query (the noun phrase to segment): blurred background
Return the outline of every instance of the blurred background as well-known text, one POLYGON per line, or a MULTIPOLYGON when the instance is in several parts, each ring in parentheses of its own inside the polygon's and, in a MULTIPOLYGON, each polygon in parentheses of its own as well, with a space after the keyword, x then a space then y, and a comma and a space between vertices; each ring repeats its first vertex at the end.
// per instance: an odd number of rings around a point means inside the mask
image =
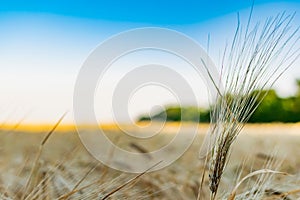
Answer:
MULTIPOLYGON (((1 1, 0 6, 0 90, 1 94, 0 103, 0 119, 2 125, 20 122, 30 124, 49 124, 55 122, 60 115, 67 110, 72 111, 73 91, 77 75, 86 58, 99 44, 114 35, 133 28, 149 27, 160 27, 173 29, 182 32, 196 41, 204 48, 213 59, 216 65, 220 66, 225 45, 232 39, 237 23, 237 12, 240 12, 241 22, 247 23, 252 4, 252 0, 240 1, 172 1, 69 1, 30 1, 1 1)), ((170 55, 157 54, 153 52, 146 51, 136 53, 120 59, 113 66, 108 77, 103 80, 104 97, 98 98, 96 90, 95 112, 100 123, 113 123, 113 115, 111 110, 112 92, 118 81, 126 69, 140 62, 152 62, 166 63, 188 79, 195 92, 200 108, 187 102, 183 102, 182 108, 178 107, 177 103, 170 93, 159 88, 151 87, 134 94, 127 108, 133 121, 146 120, 150 117, 159 120, 162 115, 166 115, 168 121, 179 121, 181 109, 185 113, 187 121, 194 121, 195 117, 200 115, 200 121, 209 122, 209 109, 207 89, 203 81, 196 77, 188 65, 175 58, 170 59, 170 55), (153 109, 165 107, 165 110, 153 109)), ((295 122, 300 121, 300 61, 298 60, 278 81, 270 90, 266 98, 249 122, 295 122)), ((296 0, 281 1, 277 0, 255 0, 252 22, 260 22, 283 11, 290 13, 297 12, 293 24, 298 27, 300 23, 300 3, 296 0)), ((73 119, 72 115, 68 115, 63 123, 73 124, 73 119)))

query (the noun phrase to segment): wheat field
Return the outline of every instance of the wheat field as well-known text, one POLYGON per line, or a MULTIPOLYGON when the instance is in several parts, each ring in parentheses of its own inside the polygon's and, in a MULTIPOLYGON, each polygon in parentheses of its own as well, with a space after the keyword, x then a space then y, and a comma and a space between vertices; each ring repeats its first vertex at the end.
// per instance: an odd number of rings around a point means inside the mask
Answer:
MULTIPOLYGON (((59 128, 49 137, 41 149, 40 145, 51 127, 46 127, 32 131, 22 129, 12 130, 8 128, 1 131, 0 186, 1 199, 196 199, 203 169, 207 170, 204 162, 198 159, 199 150, 208 127, 208 124, 199 126, 199 132, 190 148, 186 151, 182 157, 169 166, 155 172, 140 174, 130 174, 121 172, 108 168, 93 158, 85 149, 81 143, 75 130, 59 128)), ((272 174, 272 176, 252 176, 238 187, 236 199, 243 199, 239 194, 245 194, 259 186, 260 183, 263 187, 263 199, 300 199, 300 193, 300 141, 300 124, 279 124, 257 125, 247 124, 235 143, 226 169, 220 184, 218 199, 227 199, 230 193, 242 177, 257 170, 264 169, 277 170, 289 174, 272 174)), ((106 133, 111 139, 118 138, 118 146, 133 152, 140 151, 133 144, 142 147, 149 152, 168 142, 173 137, 177 124, 167 124, 159 136, 143 143, 139 143, 114 127, 106 127, 106 133)), ((203 199, 209 199, 208 179, 205 179, 201 195, 203 199)), ((189 134, 189 123, 181 130, 189 134)), ((131 127, 131 131, 139 132, 137 128, 131 127)))

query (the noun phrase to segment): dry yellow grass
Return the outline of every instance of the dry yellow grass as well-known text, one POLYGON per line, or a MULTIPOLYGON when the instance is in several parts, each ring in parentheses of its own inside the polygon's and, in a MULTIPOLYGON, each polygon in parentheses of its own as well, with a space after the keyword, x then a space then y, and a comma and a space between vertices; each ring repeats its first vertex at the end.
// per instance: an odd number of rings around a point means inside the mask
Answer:
MULTIPOLYGON (((91 199, 102 198, 136 176, 132 174, 127 174, 110 169, 104 166, 88 154, 78 139, 77 133, 73 130, 59 129, 49 138, 38 161, 33 190, 24 195, 24 189, 30 173, 34 164, 34 160, 39 151, 39 146, 45 135, 52 128, 40 130, 45 133, 35 134, 29 131, 24 132, 19 130, 11 131, 2 129, 0 143, 1 147, 0 170, 0 199, 91 199)), ((268 160, 273 159, 273 163, 266 167, 275 167, 282 171, 293 175, 291 176, 274 176, 271 183, 266 184, 264 199, 282 199, 285 194, 287 199, 300 199, 300 170, 300 124, 281 124, 259 125, 247 125, 234 145, 231 157, 221 182, 219 197, 226 199, 238 181, 238 174, 240 179, 253 171, 263 169, 267 164, 268 160), (283 163, 277 167, 276 163, 283 163)), ((202 170, 205 166, 198 159, 199 148, 209 125, 200 125, 199 132, 193 144, 184 155, 170 166, 156 172, 146 174, 131 182, 109 197, 109 199, 196 199, 202 170)), ((169 124, 161 131, 164 133, 144 142, 138 142, 123 134, 114 127, 110 129, 106 126, 107 135, 113 139, 119 137, 118 143, 121 147, 130 151, 140 151, 131 144, 136 143, 145 150, 151 151, 169 142, 177 126, 176 124, 169 124)), ((238 188, 236 197, 242 199, 239 195, 251 190, 256 183, 257 177, 252 177, 238 188)), ((204 199, 209 199, 209 190, 207 186, 202 191, 204 199)), ((189 124, 185 124, 182 131, 189 135, 189 124)), ((126 126, 132 130, 138 132, 138 128, 126 126)), ((208 185, 208 180, 204 180, 204 185, 208 185)))

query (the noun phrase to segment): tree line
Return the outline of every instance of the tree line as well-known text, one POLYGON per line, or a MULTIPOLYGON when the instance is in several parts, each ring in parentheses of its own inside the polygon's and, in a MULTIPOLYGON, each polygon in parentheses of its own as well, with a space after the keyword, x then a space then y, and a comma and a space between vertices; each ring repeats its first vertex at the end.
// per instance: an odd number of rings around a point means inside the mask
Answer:
MULTIPOLYGON (((297 92, 292 96, 283 98, 278 95, 276 91, 272 89, 268 90, 260 91, 260 95, 255 100, 258 106, 254 113, 249 119, 248 123, 259 123, 278 122, 282 122, 286 123, 291 122, 300 122, 300 79, 296 81, 297 85, 297 92), (260 102, 260 104, 257 103, 260 102)), ((160 111, 152 116, 140 116, 139 121, 151 120, 164 121, 182 121, 205 122, 210 122, 210 108, 200 108, 189 106, 190 107, 167 106, 164 111, 160 111)), ((228 93, 228 98, 234 98, 234 95, 228 93)))

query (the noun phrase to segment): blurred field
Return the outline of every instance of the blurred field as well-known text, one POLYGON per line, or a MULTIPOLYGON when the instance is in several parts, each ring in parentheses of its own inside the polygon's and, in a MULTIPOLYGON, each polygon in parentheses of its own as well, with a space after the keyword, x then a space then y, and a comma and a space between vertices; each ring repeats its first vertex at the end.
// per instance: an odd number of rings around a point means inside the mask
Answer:
MULTIPOLYGON (((107 168, 90 156, 82 145, 75 130, 71 126, 58 129, 49 139, 42 150, 36 169, 32 172, 36 157, 39 151, 39 146, 45 135, 51 128, 44 125, 41 130, 21 127, 13 131, 7 127, 1 131, 0 150, 0 199, 102 199, 113 190, 135 176, 135 174, 128 174, 107 168), (32 179, 32 187, 24 189, 31 173, 32 179)), ((282 193, 300 189, 300 124, 278 124, 260 125, 248 124, 236 141, 226 170, 221 182, 221 188, 219 194, 219 198, 227 196, 235 185, 239 174, 243 177, 252 171, 264 168, 273 168, 291 174, 290 176, 275 175, 271 184, 266 186, 265 199, 282 199, 282 193), (273 162, 268 165, 270 158, 273 162)), ((107 199, 196 199, 202 171, 205 167, 198 158, 199 150, 208 127, 205 123, 199 127, 198 133, 192 145, 181 158, 168 167, 161 170, 143 175, 131 184, 121 189, 107 199)), ((130 144, 135 143, 149 151, 155 150, 168 143, 174 135, 178 124, 167 124, 159 135, 145 141, 135 140, 124 134, 115 126, 108 126, 104 127, 109 138, 114 142, 118 137, 118 146, 133 152, 138 151, 130 144)), ((239 192, 245 192, 254 185, 257 177, 253 177, 240 188, 239 192)), ((135 134, 143 134, 147 128, 142 129, 125 126, 122 128, 135 134)), ((300 193, 294 192, 286 197, 286 199, 300 199, 300 193)), ((190 124, 184 124, 182 131, 190 135, 190 124)), ((205 181, 204 199, 208 199, 208 182, 205 181)))

